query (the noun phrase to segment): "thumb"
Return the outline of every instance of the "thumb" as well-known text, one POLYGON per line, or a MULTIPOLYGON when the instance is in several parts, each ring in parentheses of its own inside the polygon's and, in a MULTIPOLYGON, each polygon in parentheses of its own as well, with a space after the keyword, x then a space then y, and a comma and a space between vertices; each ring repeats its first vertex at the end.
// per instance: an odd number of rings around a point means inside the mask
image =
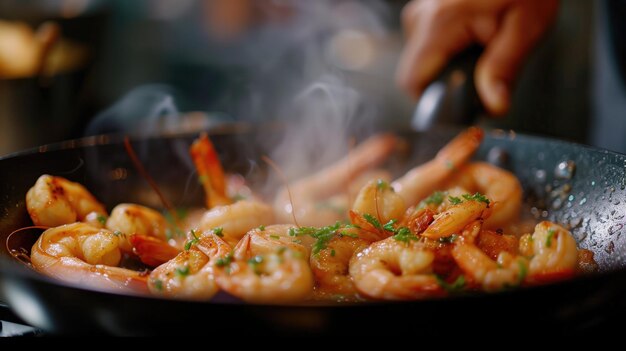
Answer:
POLYGON ((538 21, 534 12, 522 7, 516 7, 508 11, 504 17, 499 31, 487 45, 485 51, 477 63, 475 74, 476 87, 481 100, 489 112, 495 115, 503 115, 509 111, 512 85, 525 59, 550 23, 553 16, 546 16, 542 21, 538 21))

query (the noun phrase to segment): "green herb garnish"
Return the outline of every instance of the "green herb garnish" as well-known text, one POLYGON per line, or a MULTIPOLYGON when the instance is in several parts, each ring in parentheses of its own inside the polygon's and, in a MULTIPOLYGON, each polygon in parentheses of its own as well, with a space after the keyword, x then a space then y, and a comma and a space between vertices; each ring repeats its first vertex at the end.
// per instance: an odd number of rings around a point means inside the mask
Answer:
POLYGON ((364 214, 363 216, 368 223, 369 223, 377 229, 382 230, 383 230, 383 228, 379 220, 373 216, 369 214, 364 214))
POLYGON ((330 253, 331 257, 335 257, 336 253, 336 252, 333 248, 330 253))
POLYGON ((475 194, 471 195, 470 194, 466 194, 462 195, 463 198, 467 200, 469 200, 486 203, 488 206, 490 203, 489 199, 485 196, 477 192, 475 194))
POLYGON ((462 203, 463 199, 462 201, 459 197, 449 196, 448 198, 449 202, 453 205, 457 205, 461 203, 462 203))
POLYGON ((395 234, 392 236, 394 240, 400 241, 408 244, 410 240, 418 240, 418 238, 406 227, 401 227, 394 231, 395 234))
POLYGON ((519 270, 518 285, 521 285, 528 273, 528 268, 527 268, 525 263, 521 260, 518 261, 519 270))
POLYGON ((259 267, 259 265, 263 262, 264 258, 260 254, 249 259, 247 262, 253 269, 256 274, 258 275, 261 273, 259 267))
POLYGON ((453 234, 451 235, 446 237, 442 237, 437 240, 441 243, 448 244, 452 243, 457 240, 458 236, 457 234, 453 234))
POLYGON ((224 236, 223 232, 223 228, 221 227, 217 227, 213 229, 213 233, 217 236, 221 238, 222 237, 224 236))
POLYGON ((261 225, 257 228, 261 231, 265 231, 266 227, 263 225, 261 225))
POLYGON ((275 240, 279 240, 280 238, 280 236, 276 235, 272 235, 274 234, 268 236, 270 237, 270 238, 275 240))
POLYGON ((185 266, 183 267, 177 267, 175 270, 176 275, 180 277, 185 277, 189 275, 190 271, 189 266, 185 266))
POLYGON ((163 289, 163 282, 159 279, 155 279, 154 281, 153 279, 154 286, 157 291, 162 291, 163 289))
POLYGON ((381 179, 378 179, 376 183, 377 189, 383 191, 388 189, 392 191, 394 191, 394 190, 390 185, 389 183, 381 179))
POLYGON ((441 287, 445 290, 450 293, 454 293, 459 292, 464 290, 466 282, 465 277, 462 275, 458 276, 456 280, 452 283, 448 283, 442 278, 438 275, 435 275, 436 280, 440 287, 441 287))
POLYGON ((193 238, 190 240, 188 240, 184 247, 184 248, 187 252, 191 247, 191 246, 196 244, 199 242, 199 238, 196 236, 195 232, 196 231, 192 229, 190 232, 193 238))
POLYGON ((104 226, 106 224, 107 218, 105 215, 99 214, 98 214, 96 218, 99 223, 104 226))
POLYGON ((546 247, 551 247, 552 240, 555 234, 555 230, 553 229, 549 229, 548 231, 548 235, 546 239, 546 247))
POLYGON ((229 267, 233 259, 233 256, 231 252, 224 257, 221 257, 216 260, 215 266, 220 267, 229 267))

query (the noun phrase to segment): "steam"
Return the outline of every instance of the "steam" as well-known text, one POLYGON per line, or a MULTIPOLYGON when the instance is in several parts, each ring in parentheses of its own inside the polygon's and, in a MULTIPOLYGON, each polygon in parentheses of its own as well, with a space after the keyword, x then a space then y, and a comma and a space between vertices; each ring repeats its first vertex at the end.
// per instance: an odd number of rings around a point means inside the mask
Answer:
MULTIPOLYGON (((361 139, 377 130, 382 123, 378 112, 384 84, 373 88, 371 83, 377 79, 390 81, 391 74, 380 67, 381 56, 388 47, 385 42, 388 37, 390 11, 383 1, 292 0, 280 3, 292 8, 290 17, 275 22, 270 21, 252 29, 236 41, 227 43, 216 41, 206 43, 213 65, 238 68, 235 72, 246 77, 240 83, 226 85, 207 107, 207 111, 219 111, 237 121, 260 123, 277 120, 285 126, 282 134, 260 137, 256 142, 272 144, 271 158, 278 163, 291 180, 309 173, 346 155, 352 138, 361 139), (366 76, 369 80, 370 87, 362 80, 366 76)), ((96 117, 85 132, 89 135, 113 132, 144 136, 206 129, 218 123, 212 116, 216 113, 203 113, 188 124, 189 114, 179 112, 176 106, 175 90, 165 85, 141 86, 132 91, 117 103, 96 117)), ((274 186, 279 182, 276 177, 268 182, 274 186)), ((181 157, 186 157, 186 150, 181 152, 181 157)), ((252 159, 250 167, 257 167, 252 159)))

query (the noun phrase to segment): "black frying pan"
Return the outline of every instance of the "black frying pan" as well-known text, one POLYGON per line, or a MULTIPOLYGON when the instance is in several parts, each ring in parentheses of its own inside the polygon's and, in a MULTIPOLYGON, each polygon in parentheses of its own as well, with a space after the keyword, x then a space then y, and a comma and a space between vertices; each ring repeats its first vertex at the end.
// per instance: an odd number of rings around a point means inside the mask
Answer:
MULTIPOLYGON (((507 133, 491 132, 487 136, 476 158, 504 160, 502 151, 506 152, 510 168, 521 180, 528 197, 535 207, 533 214, 570 226, 581 247, 594 251, 602 272, 561 283, 490 294, 477 294, 410 302, 277 306, 245 304, 222 294, 210 302, 179 301, 112 294, 72 287, 39 275, 13 259, 3 248, 7 235, 16 229, 30 224, 24 201, 25 193, 41 174, 46 173, 63 176, 86 185, 109 209, 119 202, 136 202, 158 207, 147 184, 135 171, 119 137, 98 137, 63 143, 13 155, 0 160, 0 276, 0 297, 26 322, 54 333, 84 333, 141 334, 178 333, 187 335, 230 334, 244 330, 248 333, 335 334, 347 335, 351 333, 408 335, 434 333, 453 335, 464 332, 504 332, 517 335, 527 333, 530 326, 537 333, 545 326, 546 333, 575 331, 603 327, 608 321, 619 319, 626 310, 626 253, 624 229, 626 194, 624 189, 626 156, 569 143, 507 133), (558 167, 568 161, 576 168, 558 167)), ((140 156, 167 196, 176 205, 202 205, 202 194, 185 151, 195 136, 175 136, 150 139, 134 143, 140 156)), ((269 130, 227 128, 213 133, 212 138, 227 169, 241 172, 258 181, 265 176, 259 161, 261 155, 267 151, 259 141, 273 140, 277 134, 269 130)), ((408 153, 390 160, 389 166, 399 173, 431 157, 455 133, 440 131, 426 134, 407 133, 408 153)))

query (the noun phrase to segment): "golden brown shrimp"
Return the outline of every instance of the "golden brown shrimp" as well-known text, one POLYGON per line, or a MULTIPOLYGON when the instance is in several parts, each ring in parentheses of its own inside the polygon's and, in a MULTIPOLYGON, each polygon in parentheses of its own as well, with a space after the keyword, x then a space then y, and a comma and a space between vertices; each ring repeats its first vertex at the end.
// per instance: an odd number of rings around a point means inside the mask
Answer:
POLYGON ((578 258, 579 254, 576 242, 571 233, 563 227, 551 222, 544 221, 536 225, 533 235, 525 234, 520 239, 519 250, 522 255, 530 258, 528 281, 532 283, 550 282, 567 278, 572 276, 576 271, 578 264, 578 258))
POLYGON ((82 223, 73 223, 46 230, 31 249, 31 261, 34 268, 44 274, 68 282, 103 290, 132 293, 147 293, 146 274, 117 267, 121 259, 118 238, 112 231, 82 223))
POLYGON ((452 254, 455 260, 464 273, 480 284, 485 291, 496 291, 508 287, 514 287, 523 283, 528 270, 528 261, 525 257, 517 256, 505 251, 500 252, 496 261, 492 260, 489 256, 474 245, 465 241, 459 241, 452 250, 452 254))
POLYGON ((456 186, 461 186, 471 194, 478 192, 483 194, 493 202, 493 207, 491 216, 485 222, 485 228, 499 228, 518 220, 521 208, 522 200, 522 188, 520 183, 516 176, 510 172, 485 162, 475 162, 461 166, 451 179, 447 183, 445 188, 456 186))
POLYGON ((378 180, 370 182, 364 186, 358 194, 352 207, 352 211, 362 215, 368 214, 373 216, 380 222, 384 224, 392 220, 397 220, 402 218, 406 209, 405 203, 402 197, 386 182, 382 180, 378 180))
POLYGON ((215 263, 216 281, 219 287, 233 295, 250 302, 267 303, 279 303, 300 301, 310 296, 313 288, 313 278, 307 259, 301 252, 279 244, 271 246, 262 245, 260 249, 252 238, 258 234, 248 233, 235 247, 233 255, 215 263), (272 248, 271 253, 266 250, 272 248))
POLYGON ((210 300, 218 290, 214 275, 214 265, 217 260, 226 258, 231 253, 231 247, 213 232, 205 232, 192 242, 188 250, 182 251, 173 259, 158 267, 151 273, 148 282, 148 287, 153 294, 176 298, 185 298, 197 300, 210 300))
MULTIPOLYGON (((129 237, 134 234, 154 237, 166 243, 168 240, 166 233, 168 229, 168 225, 166 220, 161 213, 147 207, 134 204, 124 203, 116 206, 112 211, 106 222, 106 228, 112 231, 117 231, 124 234, 120 236, 120 248, 126 252, 132 252, 133 247, 129 241, 129 237)), ((178 245, 181 250, 183 245, 178 245)))
POLYGON ((229 205, 217 206, 205 213, 202 217, 199 227, 200 231, 208 231, 218 227, 223 228, 224 236, 224 240, 232 245, 236 245, 239 240, 250 230, 257 227, 270 224, 274 222, 274 215, 271 207, 261 202, 257 201, 243 200, 229 205))
POLYGON ((327 247, 315 254, 310 256, 310 265, 316 281, 316 292, 323 297, 325 296, 338 294, 343 295, 348 298, 356 294, 356 289, 349 271, 350 261, 354 254, 360 251, 368 246, 370 242, 357 237, 343 236, 335 236, 327 243, 327 247))
POLYGON ((415 242, 404 243, 391 237, 384 240, 376 242, 358 253, 351 260, 349 270, 357 289, 361 294, 375 299, 402 300, 417 299, 427 297, 445 295, 445 291, 441 288, 433 271, 432 265, 435 259, 434 252, 425 249, 415 242))
POLYGON ((226 189, 227 191, 226 178, 219 157, 214 147, 206 133, 202 133, 198 139, 196 139, 190 148, 190 154, 195 165, 201 182, 205 191, 207 209, 211 209, 216 206, 228 205, 234 202, 227 196, 226 189))
POLYGON ((349 183, 360 174, 384 161, 394 149, 396 144, 396 138, 388 133, 372 137, 359 145, 342 159, 314 174, 291 184, 288 190, 286 187, 279 192, 274 202, 274 206, 278 222, 292 223, 294 215, 298 223, 305 226, 322 226, 331 224, 346 217, 347 213, 347 206, 345 211, 337 211, 336 206, 320 206, 321 202, 347 189, 349 183))
POLYGON ((425 237, 429 239, 439 239, 460 233, 462 229, 472 222, 478 219, 484 219, 488 217, 490 212, 488 208, 489 202, 485 199, 479 200, 467 200, 455 205, 450 206, 448 209, 435 216, 434 220, 422 234, 425 237))
POLYGON ((84 222, 88 222, 95 226, 102 226, 107 214, 105 209, 86 188, 79 184, 60 177, 45 175, 41 175, 35 184, 26 194, 26 204, 28 212, 34 224, 42 226, 54 227, 79 221, 84 222))
POLYGON ((480 128, 472 127, 457 136, 438 152, 434 159, 412 169, 403 176, 392 183, 393 187, 400 196, 402 196, 405 202, 408 206, 415 205, 421 200, 438 189, 442 189, 445 182, 452 175, 463 165, 469 160, 478 148, 483 138, 483 132, 480 128))

